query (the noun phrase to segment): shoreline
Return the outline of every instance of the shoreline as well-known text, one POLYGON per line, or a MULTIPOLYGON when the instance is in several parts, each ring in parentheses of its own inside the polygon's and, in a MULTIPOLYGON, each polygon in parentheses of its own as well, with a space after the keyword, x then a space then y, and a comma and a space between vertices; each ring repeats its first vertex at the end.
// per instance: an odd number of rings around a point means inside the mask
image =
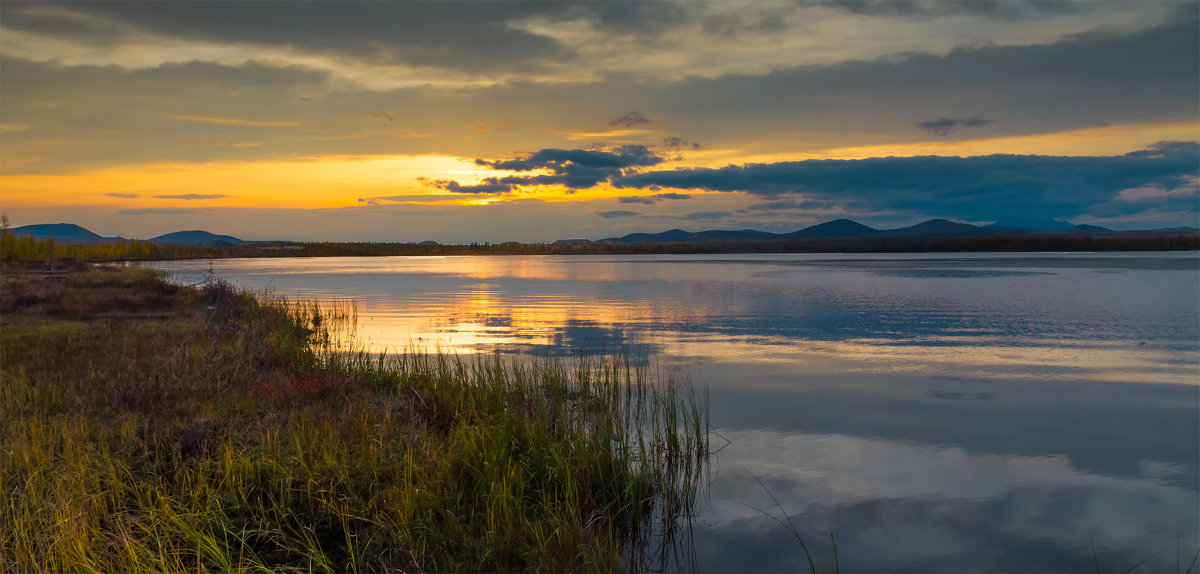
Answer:
POLYGON ((647 544, 676 540, 694 508, 707 448, 706 405, 687 381, 652 381, 621 356, 573 361, 485 358, 474 361, 420 352, 381 358, 346 349, 345 326, 354 320, 354 307, 257 298, 215 280, 191 289, 167 283, 153 270, 73 267, 54 273, 21 273, 8 268, 0 279, 1 402, 8 445, 0 468, 5 484, 18 485, 0 515, 4 568, 25 571, 91 569, 103 571, 196 570, 593 570, 653 568, 647 544))

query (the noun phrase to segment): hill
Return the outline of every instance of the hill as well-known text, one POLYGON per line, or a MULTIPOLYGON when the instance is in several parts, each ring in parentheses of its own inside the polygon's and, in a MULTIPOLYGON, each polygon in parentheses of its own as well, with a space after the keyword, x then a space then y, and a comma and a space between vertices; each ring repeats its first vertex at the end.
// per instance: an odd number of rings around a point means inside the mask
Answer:
POLYGON ((205 245, 219 246, 226 245, 238 245, 246 242, 233 236, 213 234, 202 230, 192 230, 169 233, 153 238, 148 241, 160 244, 205 245))
POLYGON ((56 243, 69 244, 88 244, 92 245, 113 243, 121 239, 114 237, 104 237, 78 225, 67 223, 59 223, 55 224, 36 224, 17 227, 10 229, 15 236, 31 236, 39 240, 53 239, 56 243))
MULTIPOLYGON (((837 219, 792 232, 779 234, 753 230, 713 230, 694 232, 676 229, 655 233, 634 233, 620 237, 601 239, 595 243, 635 244, 640 243, 702 243, 759 241, 779 239, 805 239, 930 238, 986 236, 1054 235, 1058 234, 1081 235, 1115 234, 1122 235, 1141 234, 1158 235, 1171 231, 1190 232, 1192 228, 1180 228, 1176 230, 1153 230, 1120 232, 1094 225, 1075 225, 1055 220, 1044 220, 1032 221, 1037 227, 1021 228, 998 224, 979 226, 942 219, 931 219, 908 227, 889 229, 876 229, 849 219, 837 219)), ((576 243, 580 240, 564 240, 576 243)))
POLYGON ((782 235, 780 237, 795 238, 820 238, 865 237, 879 235, 879 231, 873 228, 848 219, 838 219, 806 228, 798 231, 782 235))
POLYGON ((944 219, 932 219, 909 227, 881 231, 881 235, 896 237, 938 237, 999 234, 1004 231, 996 231, 968 224, 949 221, 944 219))

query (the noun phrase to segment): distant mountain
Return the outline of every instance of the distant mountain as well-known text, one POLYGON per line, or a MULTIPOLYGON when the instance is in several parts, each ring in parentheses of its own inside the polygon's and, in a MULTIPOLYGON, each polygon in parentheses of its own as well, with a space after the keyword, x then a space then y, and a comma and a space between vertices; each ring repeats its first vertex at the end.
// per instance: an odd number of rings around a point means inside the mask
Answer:
POLYGON ((1104 227, 1086 224, 1079 224, 1081 225, 1076 225, 1068 229, 1069 232, 1112 232, 1113 230, 1104 227))
POLYGON ((794 232, 779 234, 750 230, 731 231, 715 230, 692 232, 676 229, 655 233, 636 233, 617 238, 608 238, 597 241, 628 244, 641 243, 743 241, 758 241, 778 239, 830 239, 884 237, 940 237, 986 235, 995 235, 1027 232, 1023 230, 995 226, 983 227, 940 219, 932 219, 909 227, 879 230, 848 219, 839 219, 808 227, 794 232))
POLYGON ((690 232, 678 229, 673 229, 658 233, 636 233, 617 238, 606 238, 598 242, 633 243, 703 242, 764 240, 775 239, 780 235, 767 232, 752 230, 731 231, 727 230, 711 230, 699 232, 690 232))
POLYGON ((984 226, 985 228, 1022 231, 1064 231, 1071 230, 1076 227, 1073 223, 1050 218, 1025 218, 1023 219, 1008 219, 984 226))
POLYGON ((981 227, 963 223, 954 222, 943 219, 933 219, 908 227, 881 231, 880 235, 895 237, 940 237, 955 236, 999 234, 999 232, 981 227))
POLYGON ((78 225, 66 223, 58 223, 56 224, 35 224, 16 227, 11 229, 15 236, 31 236, 38 240, 53 239, 56 243, 71 244, 89 244, 94 245, 99 244, 114 243, 120 240, 120 238, 103 237, 78 225))
POLYGON ((838 219, 806 228, 795 232, 781 235, 781 237, 792 238, 830 238, 853 237, 865 237, 878 235, 880 231, 848 219, 838 219))
POLYGON ((192 230, 169 233, 150 239, 150 242, 162 244, 205 245, 221 246, 224 245, 235 245, 245 243, 245 241, 231 236, 214 234, 201 230, 192 230))

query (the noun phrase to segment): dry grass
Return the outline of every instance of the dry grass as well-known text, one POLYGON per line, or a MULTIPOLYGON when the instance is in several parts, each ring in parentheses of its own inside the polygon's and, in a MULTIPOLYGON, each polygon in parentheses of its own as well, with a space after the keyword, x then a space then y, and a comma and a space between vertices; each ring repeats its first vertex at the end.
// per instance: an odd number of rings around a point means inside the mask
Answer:
POLYGON ((654 381, 619 355, 575 362, 493 358, 477 361, 417 352, 385 358, 353 351, 339 335, 353 319, 353 307, 262 301, 216 281, 195 289, 172 286, 147 270, 77 270, 60 274, 4 273, 0 278, 0 406, 3 410, 0 475, 6 496, 0 511, 0 571, 464 571, 640 569, 678 558, 679 532, 692 511, 707 445, 704 401, 683 381, 654 381))

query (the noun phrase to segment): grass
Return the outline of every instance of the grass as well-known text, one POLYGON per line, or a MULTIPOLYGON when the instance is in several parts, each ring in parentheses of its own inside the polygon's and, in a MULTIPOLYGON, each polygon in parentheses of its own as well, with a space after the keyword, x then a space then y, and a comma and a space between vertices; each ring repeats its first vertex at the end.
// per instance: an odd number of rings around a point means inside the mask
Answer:
POLYGON ((706 400, 686 381, 655 378, 619 354, 570 360, 488 357, 475 359, 416 351, 382 357, 357 350, 347 336, 355 319, 352 303, 322 305, 251 296, 216 280, 193 289, 171 285, 150 270, 76 268, 64 273, 5 272, 0 278, 0 447, 0 479, 6 494, 0 509, 0 570, 11 572, 72 571, 519 571, 642 570, 679 562, 708 449, 706 400))

